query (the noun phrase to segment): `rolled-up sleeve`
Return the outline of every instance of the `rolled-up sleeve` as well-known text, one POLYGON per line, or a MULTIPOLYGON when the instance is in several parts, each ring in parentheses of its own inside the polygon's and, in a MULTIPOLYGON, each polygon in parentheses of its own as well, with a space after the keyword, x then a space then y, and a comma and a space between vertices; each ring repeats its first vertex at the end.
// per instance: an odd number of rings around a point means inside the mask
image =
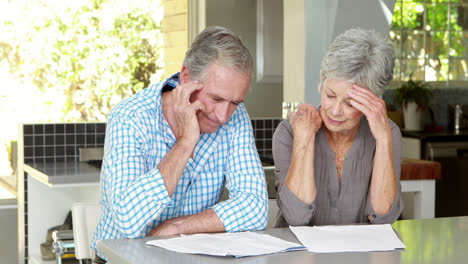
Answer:
POLYGON ((142 132, 138 130, 139 125, 134 123, 130 118, 121 118, 115 116, 109 120, 107 125, 105 149, 101 179, 102 192, 104 192, 106 198, 105 202, 109 204, 111 216, 121 234, 128 238, 137 238, 145 235, 145 231, 148 223, 157 218, 172 202, 166 189, 163 177, 157 168, 149 169, 144 158, 144 137, 140 137, 142 132))
POLYGON ((391 224, 396 221, 401 214, 404 208, 403 200, 401 196, 401 187, 400 178, 401 174, 402 152, 402 138, 400 130, 398 126, 391 121, 390 121, 392 133, 393 152, 394 166, 397 179, 397 184, 398 188, 397 193, 394 200, 391 208, 385 215, 381 215, 375 212, 371 204, 370 195, 368 195, 367 206, 367 212, 370 217, 370 222, 373 224, 384 224, 388 223, 391 224))
POLYGON ((264 172, 256 147, 251 122, 245 109, 242 105, 238 107, 238 113, 234 118, 233 123, 230 127, 229 138, 230 136, 229 153, 226 171, 226 187, 229 192, 229 199, 211 207, 217 214, 223 223, 226 231, 231 232, 251 230, 261 230, 266 228, 268 217, 268 197, 264 172))

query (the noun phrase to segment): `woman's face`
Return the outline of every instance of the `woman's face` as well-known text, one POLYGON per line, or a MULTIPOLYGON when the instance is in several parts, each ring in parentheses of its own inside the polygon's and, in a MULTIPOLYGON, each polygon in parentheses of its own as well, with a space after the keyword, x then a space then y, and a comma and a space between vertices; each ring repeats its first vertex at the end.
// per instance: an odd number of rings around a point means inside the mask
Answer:
POLYGON ((353 107, 350 103, 351 99, 347 93, 347 90, 352 87, 352 83, 342 80, 334 80, 328 79, 324 81, 321 94, 321 100, 320 115, 326 128, 332 132, 345 133, 359 125, 359 122, 363 114, 358 110, 353 107))

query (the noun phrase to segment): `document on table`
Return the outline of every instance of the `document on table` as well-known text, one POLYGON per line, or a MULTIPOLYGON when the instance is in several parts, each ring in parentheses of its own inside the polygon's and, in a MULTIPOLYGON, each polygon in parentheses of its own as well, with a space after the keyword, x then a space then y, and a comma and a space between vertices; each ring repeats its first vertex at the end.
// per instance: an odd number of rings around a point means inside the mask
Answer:
POLYGON ((240 232, 236 233, 204 234, 187 235, 168 239, 159 239, 146 242, 146 244, 156 246, 181 253, 200 254, 219 256, 228 256, 241 257, 261 255, 276 253, 299 250, 305 250, 305 246, 290 242, 265 234, 260 234, 252 232, 240 232))
POLYGON ((384 225, 361 225, 339 226, 320 226, 314 227, 304 226, 296 227, 290 226, 290 230, 295 234, 298 239, 310 252, 321 253, 344 252, 358 252, 381 251, 388 251, 407 247, 398 237, 389 223, 384 225))

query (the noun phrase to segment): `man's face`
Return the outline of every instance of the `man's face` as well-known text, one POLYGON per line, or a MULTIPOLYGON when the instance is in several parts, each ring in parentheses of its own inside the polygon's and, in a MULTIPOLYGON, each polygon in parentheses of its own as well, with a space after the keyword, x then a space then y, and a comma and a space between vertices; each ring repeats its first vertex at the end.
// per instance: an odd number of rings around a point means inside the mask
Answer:
MULTIPOLYGON (((190 102, 199 101, 205 106, 203 110, 198 111, 197 116, 201 132, 206 133, 212 133, 217 131, 219 127, 226 123, 230 118, 238 105, 244 100, 250 84, 250 74, 245 72, 240 72, 226 67, 219 63, 215 62, 207 67, 201 82, 204 84, 202 89, 193 93, 190 98, 190 102)), ((190 82, 190 77, 183 77, 188 75, 184 73, 185 66, 181 73, 181 79, 188 78, 190 82)))

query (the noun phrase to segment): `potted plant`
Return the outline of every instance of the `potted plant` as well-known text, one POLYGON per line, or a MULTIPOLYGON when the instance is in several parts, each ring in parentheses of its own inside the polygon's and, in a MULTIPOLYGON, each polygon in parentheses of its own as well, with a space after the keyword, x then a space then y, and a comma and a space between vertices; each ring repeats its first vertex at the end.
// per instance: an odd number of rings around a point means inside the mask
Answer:
POLYGON ((423 130, 423 114, 433 96, 433 92, 431 87, 427 83, 420 81, 413 81, 412 78, 412 74, 411 74, 408 81, 402 84, 395 92, 395 102, 403 106, 404 126, 405 130, 409 130, 416 131, 423 130))

